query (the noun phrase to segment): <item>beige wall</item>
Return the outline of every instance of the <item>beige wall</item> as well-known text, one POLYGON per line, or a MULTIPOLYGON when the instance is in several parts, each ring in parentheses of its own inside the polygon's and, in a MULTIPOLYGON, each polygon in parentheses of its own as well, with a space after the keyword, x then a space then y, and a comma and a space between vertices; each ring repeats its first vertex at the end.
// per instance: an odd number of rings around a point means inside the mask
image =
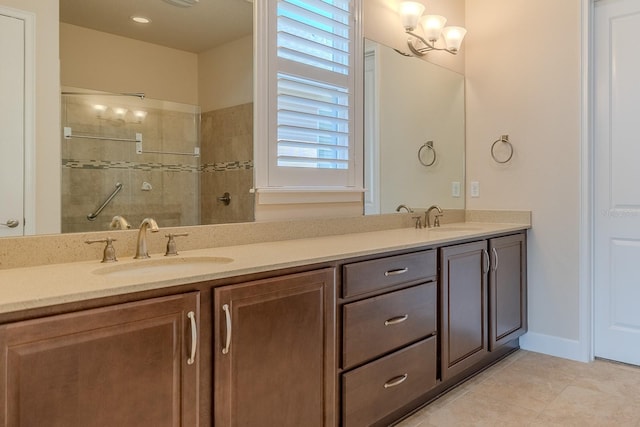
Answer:
POLYGON ((248 36, 202 53, 198 55, 198 73, 199 99, 202 112, 206 112, 253 102, 253 41, 252 36, 248 36))
POLYGON ((198 105, 198 58, 196 54, 160 46, 68 24, 60 23, 60 56, 62 85, 113 92, 144 92, 148 98, 164 100, 195 105, 198 105))
POLYGON ((466 20, 468 31, 466 42, 467 109, 467 182, 480 181, 480 198, 467 198, 467 209, 524 209, 533 211, 533 227, 529 236, 529 319, 530 337, 537 337, 537 342, 563 343, 569 346, 579 340, 579 231, 581 75, 581 15, 580 0, 466 0, 466 20), (509 134, 515 150, 513 159, 508 165, 497 165, 490 156, 490 145, 503 134, 509 134))
MULTIPOLYGON (((363 0, 364 10, 364 36, 370 39, 405 52, 409 52, 406 42, 407 38, 397 11, 398 0, 363 0)), ((426 5, 425 14, 436 14, 445 16, 448 20, 446 25, 459 26, 465 26, 465 0, 431 0, 423 3, 426 5)), ((446 67, 463 74, 465 66, 466 42, 463 43, 460 53, 454 56, 449 54, 438 52, 428 53, 424 58, 429 61, 446 67)))
POLYGON ((39 234, 59 232, 60 226, 60 152, 59 137, 60 133, 59 120, 60 114, 58 44, 58 0, 0 0, 0 5, 33 13, 36 17, 35 40, 35 138, 36 152, 35 161, 36 165, 35 182, 36 191, 35 200, 36 205, 35 232, 39 234))

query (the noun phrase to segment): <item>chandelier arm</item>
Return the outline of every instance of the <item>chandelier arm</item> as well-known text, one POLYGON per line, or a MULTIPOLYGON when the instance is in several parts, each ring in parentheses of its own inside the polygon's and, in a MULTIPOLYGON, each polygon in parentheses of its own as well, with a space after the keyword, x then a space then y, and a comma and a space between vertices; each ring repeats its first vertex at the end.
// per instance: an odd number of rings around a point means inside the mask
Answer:
POLYGON ((432 44, 424 38, 421 36, 411 31, 407 30, 406 33, 420 40, 424 45, 428 47, 428 50, 440 50, 442 49, 438 49, 432 44))
POLYGON ((426 39, 419 35, 409 30, 405 30, 407 34, 416 38, 426 46, 418 49, 412 44, 411 40, 408 40, 407 43, 410 50, 415 54, 420 56, 424 56, 428 52, 433 50, 440 51, 445 51, 456 56, 457 52, 446 48, 439 48, 430 43, 426 39))

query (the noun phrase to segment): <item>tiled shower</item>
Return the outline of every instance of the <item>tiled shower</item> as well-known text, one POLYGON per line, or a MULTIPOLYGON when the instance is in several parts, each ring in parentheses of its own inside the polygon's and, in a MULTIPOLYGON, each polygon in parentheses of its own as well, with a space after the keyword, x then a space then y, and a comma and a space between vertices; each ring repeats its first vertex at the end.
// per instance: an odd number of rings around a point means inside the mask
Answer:
POLYGON ((108 230, 114 216, 122 215, 135 227, 147 216, 153 216, 161 227, 251 221, 253 217, 253 194, 249 193, 253 185, 253 144, 252 103, 200 114, 200 107, 138 97, 69 89, 62 97, 62 232, 74 232, 108 230), (119 183, 122 187, 93 221, 88 219, 88 214, 94 214, 116 190, 119 183), (218 200, 229 192, 230 204, 218 200))

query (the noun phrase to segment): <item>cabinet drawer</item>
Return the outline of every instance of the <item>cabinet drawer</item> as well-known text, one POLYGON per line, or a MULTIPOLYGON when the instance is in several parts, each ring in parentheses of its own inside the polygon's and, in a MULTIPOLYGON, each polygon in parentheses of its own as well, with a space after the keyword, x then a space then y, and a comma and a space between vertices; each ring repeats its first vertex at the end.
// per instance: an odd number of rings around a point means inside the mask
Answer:
POLYGON ((343 297, 349 297, 366 293, 396 285, 433 277, 437 275, 436 250, 429 250, 420 252, 349 264, 343 267, 343 297))
POLYGON ((436 307, 437 299, 435 282, 430 282, 425 284, 356 302, 344 305, 343 310, 343 367, 347 368, 371 359, 379 355, 430 335, 437 330, 436 322, 436 307))
POLYGON ((368 426, 407 404, 436 385, 436 337, 434 336, 343 375, 342 389, 343 393, 343 426, 350 427, 368 426))

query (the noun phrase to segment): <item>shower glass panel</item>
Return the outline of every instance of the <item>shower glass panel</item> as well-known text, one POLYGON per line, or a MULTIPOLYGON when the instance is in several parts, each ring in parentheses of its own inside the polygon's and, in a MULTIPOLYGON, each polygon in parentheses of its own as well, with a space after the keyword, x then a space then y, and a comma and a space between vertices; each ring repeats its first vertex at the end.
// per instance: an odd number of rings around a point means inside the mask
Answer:
POLYGON ((200 151, 200 107, 158 100, 95 92, 82 89, 65 88, 64 92, 78 92, 82 94, 62 94, 62 232, 76 232, 108 230, 115 215, 124 216, 135 228, 146 216, 153 216, 161 227, 195 225, 200 224, 200 176, 201 172, 200 151), (118 183, 123 186, 93 221, 87 216, 96 212, 112 194, 118 183))

